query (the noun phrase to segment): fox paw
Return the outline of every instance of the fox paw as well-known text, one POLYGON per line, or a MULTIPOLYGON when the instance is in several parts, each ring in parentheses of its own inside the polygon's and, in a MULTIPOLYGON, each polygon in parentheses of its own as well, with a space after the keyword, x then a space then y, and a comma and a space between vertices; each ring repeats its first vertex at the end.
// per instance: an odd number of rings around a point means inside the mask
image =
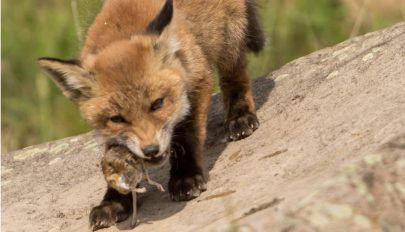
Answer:
POLYGON ((228 130, 229 136, 229 140, 232 141, 236 141, 247 137, 251 135, 259 126, 259 122, 255 114, 248 112, 243 115, 229 120, 228 120, 225 125, 227 130, 228 130))
POLYGON ((91 230, 94 231, 104 228, 107 228, 114 225, 118 222, 125 220, 129 215, 129 213, 119 212, 117 211, 119 210, 116 204, 114 208, 114 204, 110 204, 112 205, 103 205, 97 206, 92 209, 89 218, 91 230))
POLYGON ((171 177, 169 183, 169 190, 171 198, 174 201, 187 201, 195 198, 199 196, 202 192, 206 191, 207 187, 206 186, 206 182, 202 174, 196 174, 191 176, 171 177))

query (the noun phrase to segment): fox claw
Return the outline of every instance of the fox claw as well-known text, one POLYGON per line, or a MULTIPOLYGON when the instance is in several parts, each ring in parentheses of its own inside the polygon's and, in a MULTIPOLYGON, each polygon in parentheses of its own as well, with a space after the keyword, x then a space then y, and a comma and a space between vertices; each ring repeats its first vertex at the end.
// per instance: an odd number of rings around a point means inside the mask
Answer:
POLYGON ((257 118, 255 114, 248 112, 245 115, 231 119, 226 124, 226 129, 228 130, 229 134, 229 139, 232 141, 236 141, 245 138, 249 136, 259 127, 259 123, 257 118))

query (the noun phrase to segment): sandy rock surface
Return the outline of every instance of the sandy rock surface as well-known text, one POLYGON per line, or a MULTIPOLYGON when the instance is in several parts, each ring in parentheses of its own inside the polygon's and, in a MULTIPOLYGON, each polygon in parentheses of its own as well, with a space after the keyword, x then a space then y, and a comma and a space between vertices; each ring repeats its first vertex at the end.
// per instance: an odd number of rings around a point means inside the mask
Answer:
MULTIPOLYGON (((214 96, 209 121, 209 133, 206 145, 205 164, 209 178, 208 190, 198 198, 189 202, 171 202, 168 193, 162 193, 152 188, 146 194, 140 194, 141 205, 138 210, 140 223, 133 231, 148 231, 405 231, 405 22, 388 29, 349 40, 334 47, 324 49, 294 61, 254 83, 255 95, 261 127, 251 136, 241 141, 230 143, 226 142, 222 124, 223 115, 220 96, 214 96)), ((1 176, 2 204, 2 231, 89 231, 88 216, 90 209, 102 199, 106 186, 99 164, 103 148, 94 132, 82 135, 31 147, 8 154, 2 154, 1 176)), ((168 165, 152 171, 151 178, 167 186, 168 165)), ((126 228, 126 222, 102 231, 116 231, 126 228)))

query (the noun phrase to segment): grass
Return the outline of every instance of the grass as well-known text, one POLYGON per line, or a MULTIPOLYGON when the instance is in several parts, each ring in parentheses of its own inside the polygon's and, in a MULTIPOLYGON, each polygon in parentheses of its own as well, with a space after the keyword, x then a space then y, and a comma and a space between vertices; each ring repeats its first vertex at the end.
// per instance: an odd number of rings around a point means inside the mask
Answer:
MULTIPOLYGON (((53 83, 40 72, 36 64, 36 58, 43 56, 50 56, 68 58, 76 57, 80 48, 77 36, 69 1, 57 1, 43 0, 39 1, 27 0, 15 1, 7 0, 2 2, 2 113, 2 152, 19 148, 29 145, 84 132, 89 129, 81 118, 75 106, 64 97, 55 87, 53 83)), ((81 14, 90 17, 90 13, 85 11, 81 14)), ((81 22, 85 25, 86 19, 81 22)))
MULTIPOLYGON (((81 118, 75 106, 64 97, 51 81, 40 72, 36 64, 36 58, 43 56, 66 58, 73 58, 78 56, 81 41, 86 29, 102 4, 102 0, 82 0, 62 1, 40 0, 22 0, 18 1, 4 0, 2 4, 2 111, 2 153, 34 144, 81 133, 90 130, 81 118)), ((370 0, 260 0, 259 4, 264 28, 268 37, 268 44, 262 54, 258 56, 251 55, 249 69, 253 77, 262 76, 290 61, 316 50, 341 42, 347 38, 385 27, 405 19, 405 4, 398 0, 379 1, 380 6, 374 1, 370 0)))

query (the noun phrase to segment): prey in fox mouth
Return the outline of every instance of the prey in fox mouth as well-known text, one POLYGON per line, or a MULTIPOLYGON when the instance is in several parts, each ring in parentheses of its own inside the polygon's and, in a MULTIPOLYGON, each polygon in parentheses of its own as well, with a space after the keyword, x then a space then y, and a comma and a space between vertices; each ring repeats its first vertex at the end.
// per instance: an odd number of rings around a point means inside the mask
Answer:
MULTIPOLYGON (((150 179, 144 160, 134 155, 130 150, 123 146, 116 145, 114 146, 107 147, 101 161, 102 170, 105 178, 109 186, 113 188, 122 194, 132 194, 132 209, 133 207, 131 222, 132 227, 136 226, 137 222, 137 193, 142 193, 146 192, 146 187, 140 187, 140 182, 144 179, 151 185, 155 186, 159 191, 164 192, 164 189, 162 185, 150 179)), ((96 220, 92 226, 93 231, 103 228, 108 225, 103 225, 103 222, 98 222, 96 220)))
POLYGON ((139 144, 133 140, 129 140, 124 137, 119 139, 112 139, 106 143, 108 148, 108 146, 118 146, 125 147, 130 154, 136 159, 140 159, 143 160, 145 166, 158 166, 164 164, 168 160, 171 148, 165 148, 165 150, 161 149, 159 145, 150 145, 142 149, 139 148, 139 144))

